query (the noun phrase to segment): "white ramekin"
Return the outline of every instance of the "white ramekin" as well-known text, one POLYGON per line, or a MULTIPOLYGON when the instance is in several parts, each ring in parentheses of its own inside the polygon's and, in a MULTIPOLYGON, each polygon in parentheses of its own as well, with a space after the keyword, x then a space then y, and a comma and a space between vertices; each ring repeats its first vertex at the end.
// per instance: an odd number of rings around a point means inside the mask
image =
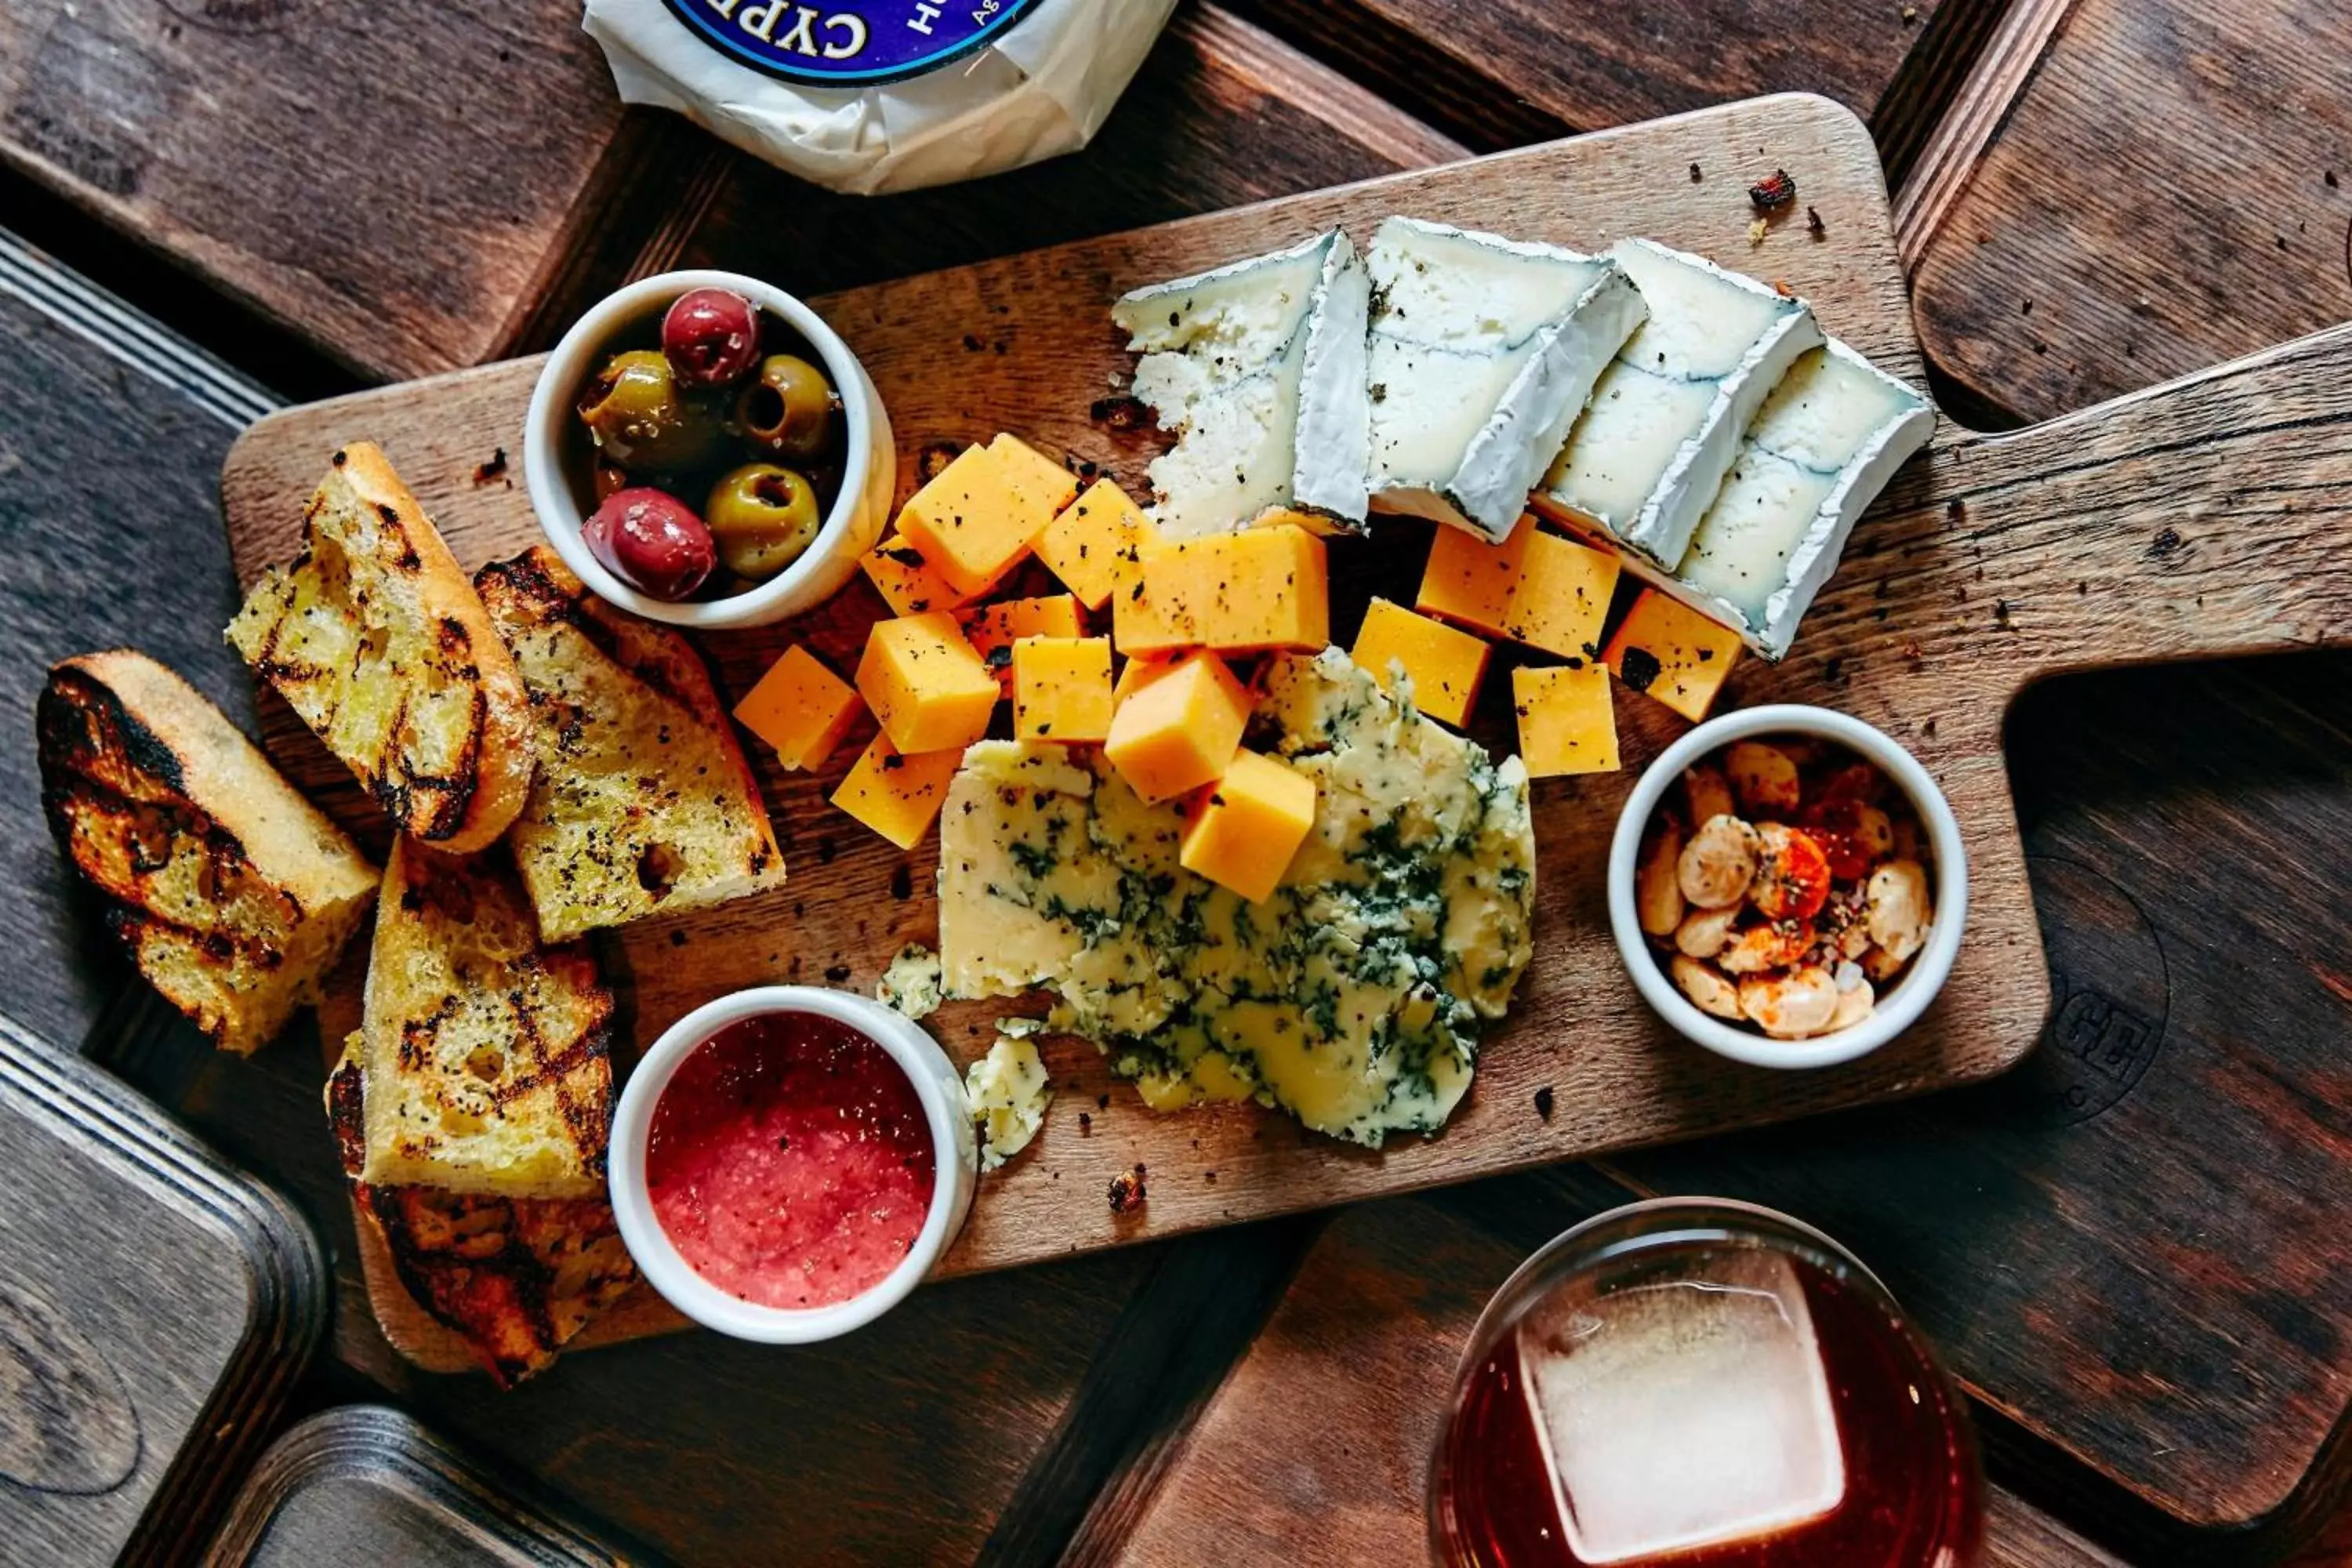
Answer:
POLYGON ((832 1338, 862 1327, 901 1301, 924 1279, 963 1226, 977 1183, 977 1144, 961 1077, 940 1046, 920 1026, 877 1001, 851 993, 805 986, 767 986, 734 992, 694 1010, 667 1030, 640 1060, 614 1112, 608 1163, 610 1194, 620 1233, 641 1274, 675 1307, 698 1323, 738 1338, 767 1343, 803 1343, 832 1338), (907 1074, 924 1110, 934 1150, 935 1184, 926 1220, 907 1257, 879 1283, 851 1300, 820 1308, 783 1309, 751 1303, 707 1281, 685 1261, 656 1217, 645 1167, 654 1109, 684 1059, 727 1026, 755 1016, 792 1013, 814 1015, 852 1027, 886 1050, 907 1074))
POLYGON ((840 337, 798 298, 746 275, 717 270, 684 270, 650 277, 617 289, 583 314, 551 352, 540 374, 526 418, 522 447, 526 486, 542 531, 573 573, 600 597, 646 618, 681 626, 716 629, 764 625, 810 611, 847 584, 860 558, 878 542, 887 522, 898 476, 891 424, 871 379, 840 337), (821 531, 803 555, 774 578, 723 598, 674 603, 650 597, 620 582, 589 553, 581 530, 593 500, 562 462, 580 389, 624 334, 654 325, 677 296, 704 286, 731 289, 792 327, 815 350, 843 402, 847 429, 842 486, 821 531))
POLYGON ((1734 711, 1700 724, 1667 748, 1643 773, 1622 809, 1611 847, 1607 875, 1608 907, 1613 937, 1635 984, 1656 1014, 1688 1039, 1726 1058, 1761 1068, 1810 1068, 1853 1061, 1887 1044, 1918 1019, 1944 985, 1957 955, 1966 919, 1968 873, 1958 822, 1943 792, 1907 750, 1878 730, 1851 716, 1810 705, 1772 705, 1734 711), (1880 768, 1911 802, 1932 846, 1936 901, 1928 939, 1883 1004, 1867 1020, 1845 1029, 1803 1040, 1779 1041, 1706 1015, 1680 992, 1640 927, 1635 900, 1636 872, 1643 834, 1668 789, 1689 765, 1731 742, 1776 734, 1806 736, 1841 743, 1880 768))

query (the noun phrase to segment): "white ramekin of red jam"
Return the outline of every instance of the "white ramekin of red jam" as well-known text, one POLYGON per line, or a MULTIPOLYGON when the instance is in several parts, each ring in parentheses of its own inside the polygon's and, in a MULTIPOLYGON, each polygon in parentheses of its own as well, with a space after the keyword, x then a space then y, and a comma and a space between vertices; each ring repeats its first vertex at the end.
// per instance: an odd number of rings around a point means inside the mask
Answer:
POLYGON ((696 1009, 667 1031, 639 1062, 614 1115, 609 1163, 611 1195, 622 1237, 643 1274, 671 1304, 698 1323, 739 1338, 770 1343, 806 1343, 855 1331, 902 1300, 930 1270, 965 1222, 977 1180, 976 1143, 961 1077, 940 1046, 917 1025, 875 1001, 845 992, 775 985, 737 992, 696 1009))

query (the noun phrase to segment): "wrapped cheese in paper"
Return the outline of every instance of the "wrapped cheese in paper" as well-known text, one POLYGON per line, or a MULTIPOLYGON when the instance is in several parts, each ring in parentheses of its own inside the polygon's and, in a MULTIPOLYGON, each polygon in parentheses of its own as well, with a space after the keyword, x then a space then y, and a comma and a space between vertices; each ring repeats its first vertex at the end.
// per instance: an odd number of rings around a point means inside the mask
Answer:
POLYGON ((829 0, 814 5, 788 0, 587 0, 583 26, 603 47, 623 99, 677 110, 733 144, 814 183, 846 193, 875 195, 971 179, 1080 149, 1098 129, 1173 10, 1175 0, 829 0))

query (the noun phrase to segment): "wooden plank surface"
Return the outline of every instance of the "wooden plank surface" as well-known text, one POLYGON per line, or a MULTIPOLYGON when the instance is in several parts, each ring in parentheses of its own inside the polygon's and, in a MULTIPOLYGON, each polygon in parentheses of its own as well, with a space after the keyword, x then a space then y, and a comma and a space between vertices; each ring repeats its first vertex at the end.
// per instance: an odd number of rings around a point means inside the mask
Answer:
MULTIPOLYGON (((1477 1223, 1474 1203, 1509 1184, 1489 1184, 1440 1198, 1403 1198, 1359 1206, 1328 1227, 1266 1326, 1213 1397, 1155 1491, 1129 1515, 1084 1536, 1066 1563, 1139 1568, 1184 1568, 1213 1562, 1223 1568, 1376 1568, 1427 1562, 1424 1499, 1428 1463, 1456 1367, 1479 1310, 1533 1245, 1524 1234, 1504 1240, 1477 1223)), ((2116 1568, 2117 1561, 2012 1495, 1994 1488, 1989 1499, 1988 1568, 2116 1568)), ((1557 1211, 1559 1229, 1585 1215, 1566 1206, 1557 1211)))
MULTIPOLYGON (((1980 860, 1979 938, 1939 1016, 1985 1019, 1981 1029, 1933 1028, 1853 1069, 1811 1075, 1724 1074, 1675 1048, 1638 1004, 1600 921, 1599 861, 1627 775, 1546 784, 1537 795, 1547 901, 1537 933, 1545 954, 1486 1058, 1487 1081, 1445 1138, 1368 1155, 1300 1135, 1245 1106, 1156 1119, 1109 1083, 1092 1047, 1064 1041, 1047 1053, 1067 1104, 1110 1095, 1090 1125, 1052 1118, 1039 1151, 992 1181, 945 1269, 953 1273, 1085 1249, 1984 1076, 2025 1049, 2043 1006, 2027 909, 1997 773, 1973 769, 1969 725, 1954 723, 1942 744, 1980 860), (1117 1221, 1099 1197, 1111 1175, 1141 1162, 1162 1174, 1140 1220, 1117 1221), (1550 1084, 1560 1109, 1549 1121, 1532 1111, 1534 1090, 1550 1084)), ((1859 123, 1823 100, 1789 96, 1490 160, 832 297, 824 304, 875 374, 900 432, 903 492, 919 450, 1006 426, 1137 481, 1150 445, 1089 422, 1090 395, 1129 363, 1097 313, 1122 288, 1261 250, 1342 217, 1360 223, 1396 208, 1508 227, 1552 192, 1578 189, 1585 218, 1546 226, 1545 236, 1592 246, 1628 227, 1745 260, 1813 298, 1826 325, 1902 370, 1914 368, 1874 157, 1859 123), (1819 243, 1790 228, 1750 252, 1742 166, 1759 158, 1804 169, 1832 236, 1819 243), (1712 184, 1687 179, 1692 162, 1718 171, 1712 184)), ((768 772, 762 781, 799 877, 780 895, 623 931, 615 945, 642 1037, 721 989, 782 976, 866 986, 904 942, 934 933, 927 849, 905 860, 820 804, 849 752, 817 780, 768 772)), ((472 476, 492 447, 510 441, 535 365, 524 362, 292 412, 257 426, 236 447, 224 481, 240 574, 289 555, 323 453, 362 434, 383 442, 465 561, 480 563, 538 537, 520 492, 472 476)), ((1903 544, 1922 564, 1886 575, 1891 597, 1864 582, 1815 616, 1870 624, 1874 607, 1941 622, 1977 560, 1947 540, 1939 509, 1903 544)), ((740 691, 793 639, 848 668, 880 603, 861 584, 800 626, 706 639, 726 689, 740 691)), ((342 771, 281 723, 272 741, 296 777, 345 811, 355 795, 342 771)), ((1628 704, 1633 766, 1661 745, 1669 726, 1644 704, 1628 704)), ((1980 730, 2031 666, 2011 660, 1981 689, 1980 730)), ((941 1015, 951 1050, 970 1052, 988 1008, 941 1015)), ((1831 693, 1760 668, 1738 689, 1831 693)), ((1885 719, 1906 669, 1880 662, 1877 717, 1885 719)), ((1948 657, 1990 631, 1990 616, 1935 654, 1948 657)), ((1834 695, 1873 712, 1861 682, 1841 682, 1834 695)), ((1993 484, 2013 478, 1998 457, 1984 467, 1993 484)))
POLYGON ((0 8, 0 157, 278 320, 296 325, 349 364, 380 376, 420 374, 491 356, 556 259, 611 194, 606 185, 646 154, 646 138, 667 135, 651 117, 625 122, 601 58, 566 0, 494 9, 400 0, 358 8, 298 0, 170 0, 144 5, 88 5, 63 0, 11 0, 0 8))
POLYGON ((2352 10, 2328 0, 2214 6, 2179 0, 2036 0, 2020 10, 2063 15, 2029 77, 1989 79, 1985 119, 1998 125, 1981 157, 1938 170, 1934 231, 1921 236, 1916 284, 1921 331, 1932 360, 1970 388, 2027 418, 2047 417, 2352 317, 2352 102, 2342 90, 2342 62, 2352 51, 2352 10))

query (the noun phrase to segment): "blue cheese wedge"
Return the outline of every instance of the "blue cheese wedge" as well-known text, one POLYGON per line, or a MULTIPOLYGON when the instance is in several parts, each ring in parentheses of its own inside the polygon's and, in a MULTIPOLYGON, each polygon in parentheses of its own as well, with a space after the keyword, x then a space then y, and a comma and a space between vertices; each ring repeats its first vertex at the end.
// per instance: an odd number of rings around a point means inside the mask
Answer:
POLYGON ((1594 388, 1591 401, 1540 484, 1537 505, 1568 521, 1598 527, 1631 551, 1668 570, 1681 561, 1696 526, 1732 466, 1740 437, 1769 393, 1798 358, 1824 341, 1808 306, 1762 284, 1646 239, 1629 239, 1610 252, 1638 285, 1649 312, 1594 388))
POLYGON ((1507 536, 1600 378, 1647 311, 1632 279, 1613 260, 1404 217, 1390 217, 1376 230, 1366 258, 1372 286, 1370 363, 1371 504, 1454 524, 1497 542, 1507 536))
POLYGON ((965 1089, 978 1136, 981 1170, 994 1171, 1028 1146, 1042 1125, 1052 1099, 1048 1074, 1029 1030, 1009 1030, 1000 1021, 997 1037, 990 1050, 966 1068, 965 1089))
POLYGON ((1243 528, 1272 510, 1295 510, 1349 530, 1360 530, 1367 515, 1366 329, 1370 286, 1355 247, 1344 232, 1335 229, 1289 249, 1131 292, 1116 302, 1111 315, 1142 357, 1135 372, 1132 392, 1180 439, 1149 471, 1158 498, 1150 514, 1161 535, 1195 537, 1243 528))
POLYGON ((1924 396, 1833 339, 1801 357, 1774 390, 1743 438, 1731 470, 1675 571, 1671 586, 1694 607, 1740 628, 1749 647, 1769 660, 1783 657, 1806 610, 1832 573, 1853 525, 1898 468, 1930 439, 1935 416, 1924 396))
POLYGON ((1393 699, 1339 649, 1271 658, 1256 713, 1276 754, 1318 784, 1317 820, 1272 898, 1254 905, 1179 865, 1182 825, 1175 805, 1147 806, 1099 757, 1039 742, 984 742, 969 749, 942 815, 940 951, 950 994, 981 998, 1045 987, 1057 996, 1052 1026, 1093 1039, 1155 1108, 1253 1098, 1328 1134, 1377 1148, 1389 1134, 1441 1128, 1470 1085, 1482 1023, 1501 1016, 1530 955, 1535 865, 1527 774, 1516 757, 1500 763, 1393 699))

